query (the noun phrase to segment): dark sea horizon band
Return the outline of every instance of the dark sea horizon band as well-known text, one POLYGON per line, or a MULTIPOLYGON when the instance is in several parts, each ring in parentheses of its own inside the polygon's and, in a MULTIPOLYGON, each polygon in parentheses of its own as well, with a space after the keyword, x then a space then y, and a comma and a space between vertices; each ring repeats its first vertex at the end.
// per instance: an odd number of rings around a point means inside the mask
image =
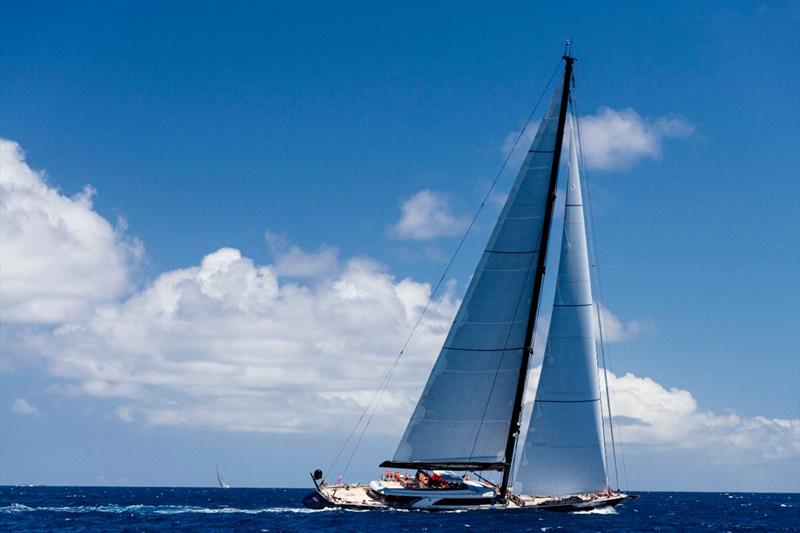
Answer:
POLYGON ((647 530, 764 531, 797 531, 797 518, 800 507, 800 493, 634 492, 641 495, 640 499, 624 503, 615 509, 610 508, 587 512, 562 514, 537 511, 482 511, 466 513, 443 512, 439 513, 392 511, 356 512, 331 508, 317 511, 302 508, 300 500, 308 492, 308 488, 236 488, 100 487, 0 486, 0 531, 56 530, 65 531, 112 531, 135 530, 160 531, 253 530, 286 531, 354 531, 385 530, 412 532, 425 528, 434 531, 461 531, 474 528, 485 531, 529 530, 540 531, 596 531, 600 529, 626 532, 647 530))

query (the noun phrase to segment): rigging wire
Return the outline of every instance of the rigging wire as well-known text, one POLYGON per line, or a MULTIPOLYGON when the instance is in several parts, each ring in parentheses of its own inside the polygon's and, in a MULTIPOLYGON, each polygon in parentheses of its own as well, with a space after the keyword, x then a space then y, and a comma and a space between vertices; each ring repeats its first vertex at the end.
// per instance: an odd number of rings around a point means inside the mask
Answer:
POLYGON ((341 456, 367 414, 370 413, 364 425, 341 475, 345 475, 376 412, 381 399, 398 365, 400 360, 438 292, 462 247, 510 160, 519 142, 522 138, 555 76, 563 60, 563 57, 556 65, 522 128, 516 137, 511 148, 469 224, 449 260, 440 278, 434 287, 426 304, 417 319, 381 385, 365 408, 328 469, 329 472, 341 456))
MULTIPOLYGON (((600 310, 603 299, 602 285, 600 280, 599 257, 595 237, 594 220, 588 174, 584 157, 580 129, 580 110, 576 91, 573 90, 574 100, 574 114, 576 121, 578 145, 577 146, 584 180, 588 206, 589 217, 589 245, 593 266, 596 273, 595 282, 591 285, 596 292, 598 329, 600 337, 600 344, 607 404, 609 425, 614 463, 616 482, 619 491, 620 485, 613 420, 611 398, 608 383, 608 367, 611 361, 610 350, 607 349, 604 336, 605 329, 600 310)), ((625 466, 624 451, 621 431, 618 427, 620 451, 620 456, 626 489, 628 486, 627 472, 625 466)))

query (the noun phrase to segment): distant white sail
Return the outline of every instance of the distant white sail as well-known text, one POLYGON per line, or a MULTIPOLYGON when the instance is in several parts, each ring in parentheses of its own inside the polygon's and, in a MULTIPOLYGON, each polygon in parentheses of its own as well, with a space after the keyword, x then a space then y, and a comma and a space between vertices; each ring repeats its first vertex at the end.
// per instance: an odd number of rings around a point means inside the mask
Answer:
POLYGON ((225 489, 230 488, 230 485, 225 482, 223 478, 217 464, 216 469, 216 473, 218 481, 220 487, 225 489))
POLYGON ((564 230, 554 305, 545 354, 529 427, 515 481, 520 487, 514 490, 520 494, 537 495, 562 495, 604 491, 607 486, 598 376, 594 328, 595 311, 593 304, 584 216, 575 135, 570 121, 570 152, 564 230))
POLYGON ((548 198, 548 188, 555 149, 562 89, 559 84, 514 184, 462 302, 451 329, 394 456, 393 462, 465 464, 504 462, 507 441, 524 347, 548 198))

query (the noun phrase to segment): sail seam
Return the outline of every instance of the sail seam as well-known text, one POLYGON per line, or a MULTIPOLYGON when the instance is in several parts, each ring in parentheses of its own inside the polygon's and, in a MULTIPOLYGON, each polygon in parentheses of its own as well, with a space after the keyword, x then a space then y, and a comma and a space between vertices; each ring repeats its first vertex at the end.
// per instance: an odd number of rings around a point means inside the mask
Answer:
POLYGON ((449 373, 470 374, 485 374, 497 372, 505 372, 505 373, 518 371, 513 368, 512 369, 490 370, 442 370, 441 373, 449 373))
POLYGON ((596 399, 584 400, 544 400, 536 399, 534 403, 588 403, 595 402, 600 400, 600 398, 594 398, 596 399))
POLYGON ((538 253, 539 250, 527 251, 515 251, 493 250, 485 250, 484 254, 485 253, 511 254, 519 255, 524 254, 529 254, 538 253))
POLYGON ((524 347, 514 348, 479 349, 467 348, 463 348, 449 347, 445 346, 443 349, 458 351, 464 351, 487 352, 512 351, 519 351, 525 348, 524 347))
POLYGON ((517 323, 524 322, 524 320, 514 320, 510 321, 460 321, 455 323, 460 324, 472 324, 493 325, 513 324, 517 323))
POLYGON ((529 447, 533 448, 536 447, 540 448, 557 449, 572 449, 591 448, 595 448, 595 444, 583 445, 559 445, 559 446, 543 444, 535 443, 531 442, 529 447))
POLYGON ((478 418, 469 419, 457 418, 438 418, 436 419, 430 418, 423 421, 431 424, 432 423, 450 422, 467 423, 473 424, 476 423, 501 423, 505 424, 507 419, 503 418, 482 419, 478 418))

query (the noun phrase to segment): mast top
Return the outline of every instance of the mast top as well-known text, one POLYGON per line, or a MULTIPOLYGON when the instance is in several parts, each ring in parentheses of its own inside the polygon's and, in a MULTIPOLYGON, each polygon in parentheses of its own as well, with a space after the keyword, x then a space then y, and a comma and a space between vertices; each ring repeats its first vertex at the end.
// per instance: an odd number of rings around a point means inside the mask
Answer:
POLYGON ((565 43, 565 49, 564 54, 562 58, 569 63, 575 62, 576 58, 570 54, 572 54, 572 39, 567 39, 565 43))

